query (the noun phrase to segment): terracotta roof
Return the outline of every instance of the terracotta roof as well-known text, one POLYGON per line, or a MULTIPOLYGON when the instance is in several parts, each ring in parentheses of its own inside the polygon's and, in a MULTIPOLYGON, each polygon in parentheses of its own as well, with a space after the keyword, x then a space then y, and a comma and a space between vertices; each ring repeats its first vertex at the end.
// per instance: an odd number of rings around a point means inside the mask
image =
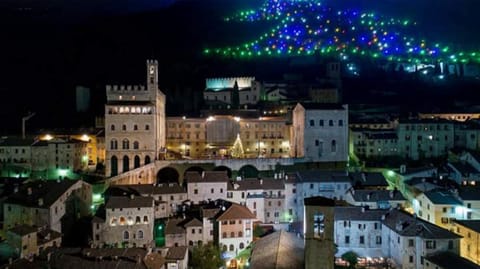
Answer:
POLYGON ((213 218, 217 215, 220 210, 220 208, 206 208, 202 207, 201 210, 202 217, 207 218, 213 218))
POLYGON ((5 202, 7 204, 17 204, 22 205, 27 207, 40 208, 48 208, 54 203, 69 189, 80 180, 63 180, 59 181, 53 180, 36 180, 38 181, 29 182, 23 185, 19 188, 18 192, 10 195, 5 202))
POLYGON ((206 182, 223 182, 228 183, 229 181, 227 171, 206 171, 201 174, 199 172, 195 171, 187 171, 185 175, 185 178, 186 182, 190 183, 199 182, 197 183, 206 182))
POLYGON ((28 234, 35 233, 38 231, 38 228, 36 227, 24 224, 20 224, 22 225, 17 225, 14 227, 8 230, 10 232, 16 234, 20 236, 24 236, 28 234))
POLYGON ((425 259, 430 262, 444 269, 455 269, 459 268, 466 269, 476 269, 480 268, 480 266, 470 261, 451 252, 443 251, 445 252, 438 252, 432 255, 426 256, 425 259))
POLYGON ((246 190, 285 190, 285 181, 282 179, 264 178, 266 179, 260 178, 250 178, 248 179, 244 179, 239 181, 231 182, 228 186, 228 190, 235 190, 239 191, 246 190))
POLYGON ((149 207, 153 208, 153 198, 151 197, 135 196, 130 197, 120 196, 111 196, 106 203, 106 208, 142 208, 149 207))
POLYGON ((217 221, 229 220, 238 219, 254 219, 257 217, 246 207, 235 203, 231 203, 231 205, 223 212, 219 212, 219 214, 216 219, 217 219, 217 221))
POLYGON ((182 260, 185 258, 188 248, 185 246, 179 246, 177 247, 170 247, 168 250, 166 257, 167 260, 182 260))
POLYGON ((268 235, 256 241, 252 251, 250 264, 250 268, 255 269, 276 269, 299 268, 304 268, 304 244, 303 240, 292 233, 289 233, 282 230, 268 235))
POLYGON ((420 237, 426 239, 456 239, 461 237, 456 234, 431 223, 415 217, 406 212, 394 209, 385 214, 385 220, 383 220, 383 224, 398 234, 404 236, 415 236, 420 237))
POLYGON ((174 219, 172 218, 167 221, 167 222, 165 230, 165 234, 185 234, 185 229, 180 225, 179 224, 183 221, 185 220, 181 219, 174 219))
POLYGON ((190 219, 189 219, 185 222, 182 223, 182 226, 185 227, 194 227, 203 226, 203 223, 199 220, 196 218, 192 218, 190 219))
POLYGON ((366 209, 362 209, 362 207, 335 207, 334 211, 335 213, 334 217, 336 221, 339 220, 351 220, 358 221, 356 220, 371 221, 381 221, 383 215, 390 211, 386 210, 378 209, 372 210, 366 209))

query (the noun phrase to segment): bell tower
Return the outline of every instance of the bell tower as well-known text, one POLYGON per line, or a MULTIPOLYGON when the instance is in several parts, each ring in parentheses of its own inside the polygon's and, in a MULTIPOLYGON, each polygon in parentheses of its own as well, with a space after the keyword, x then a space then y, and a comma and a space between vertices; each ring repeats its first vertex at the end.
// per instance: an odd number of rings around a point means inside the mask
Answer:
POLYGON ((334 200, 318 196, 319 197, 310 197, 304 199, 304 229, 305 251, 305 269, 312 269, 319 268, 326 269, 334 269, 334 263, 335 248, 334 241, 334 210, 335 202, 334 200))

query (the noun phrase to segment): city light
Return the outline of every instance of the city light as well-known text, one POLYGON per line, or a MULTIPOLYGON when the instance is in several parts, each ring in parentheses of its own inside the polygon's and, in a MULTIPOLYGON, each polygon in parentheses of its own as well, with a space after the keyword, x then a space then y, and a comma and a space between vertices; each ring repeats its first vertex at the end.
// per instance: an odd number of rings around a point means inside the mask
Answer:
POLYGON ((58 169, 58 175, 62 177, 64 177, 68 174, 68 170, 66 169, 58 169))
MULTIPOLYGON (((226 23, 233 22, 256 23, 260 21, 268 21, 273 22, 273 27, 254 38, 240 45, 231 46, 220 48, 207 48, 202 51, 207 55, 216 55, 226 57, 239 57, 244 58, 313 55, 335 56, 342 60, 346 60, 353 56, 368 57, 374 59, 380 58, 391 61, 416 64, 447 61, 452 62, 480 62, 479 53, 473 52, 452 51, 448 46, 427 41, 424 37, 418 35, 419 31, 417 23, 412 20, 385 16, 353 9, 338 10, 323 4, 317 0, 290 1, 266 0, 258 9, 241 11, 225 19, 226 23)), ((425 75, 429 71, 424 71, 425 75)))
POLYGON ((88 142, 90 141, 90 137, 86 134, 83 134, 80 139, 83 141, 88 142))
POLYGON ((43 136, 41 140, 47 140, 48 141, 53 139, 53 136, 49 134, 47 134, 43 136))

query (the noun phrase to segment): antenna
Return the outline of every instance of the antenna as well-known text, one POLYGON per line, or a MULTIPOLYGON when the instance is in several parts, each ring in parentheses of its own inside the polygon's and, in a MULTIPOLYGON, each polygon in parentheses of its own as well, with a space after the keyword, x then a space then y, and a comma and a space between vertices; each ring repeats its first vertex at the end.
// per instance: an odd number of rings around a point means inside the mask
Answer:
POLYGON ((25 139, 26 137, 26 129, 25 125, 27 120, 28 120, 34 116, 35 116, 35 113, 28 112, 30 113, 26 116, 22 118, 22 139, 25 139))

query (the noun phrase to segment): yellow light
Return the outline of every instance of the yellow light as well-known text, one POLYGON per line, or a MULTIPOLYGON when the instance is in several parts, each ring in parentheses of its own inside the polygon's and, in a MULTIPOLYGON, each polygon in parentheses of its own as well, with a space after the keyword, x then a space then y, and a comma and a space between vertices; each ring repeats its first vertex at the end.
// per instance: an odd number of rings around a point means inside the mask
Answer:
POLYGON ((88 135, 87 134, 83 134, 81 138, 82 141, 88 142, 90 139, 88 135))
POLYGON ((234 117, 234 120, 238 122, 240 121, 240 117, 234 117))
POLYGON ((208 121, 214 121, 215 119, 215 117, 211 116, 210 116, 205 120, 208 121))
POLYGON ((53 136, 49 134, 47 134, 43 136, 42 140, 47 140, 48 141, 53 139, 53 136))

